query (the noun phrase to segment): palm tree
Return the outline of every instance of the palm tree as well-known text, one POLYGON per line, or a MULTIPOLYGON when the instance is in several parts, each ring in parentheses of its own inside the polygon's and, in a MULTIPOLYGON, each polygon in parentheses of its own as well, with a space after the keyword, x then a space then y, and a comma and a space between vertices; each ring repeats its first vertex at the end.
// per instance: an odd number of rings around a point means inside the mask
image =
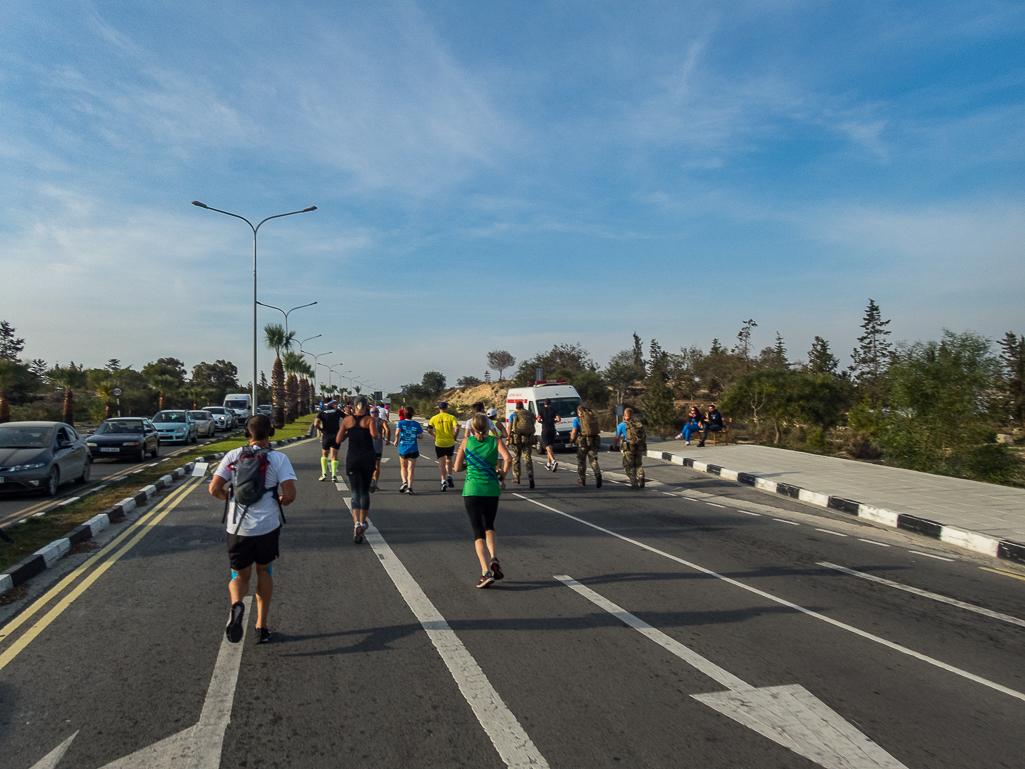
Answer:
POLYGON ((297 374, 300 373, 303 362, 301 355, 288 349, 282 356, 282 367, 284 372, 288 374, 285 385, 286 399, 285 409, 287 422, 292 422, 298 417, 299 386, 297 374))
POLYGON ((272 371, 272 389, 273 419, 275 428, 283 428, 285 423, 285 403, 286 399, 284 371, 281 358, 282 350, 289 351, 295 339, 295 332, 286 332, 283 326, 279 324, 268 324, 265 328, 267 348, 274 350, 276 356, 272 371))
POLYGON ((50 381, 63 389, 64 393, 62 420, 67 424, 74 426, 74 391, 84 389, 88 384, 87 376, 82 366, 76 366, 73 362, 67 367, 56 366, 45 373, 50 381))
POLYGON ((116 396, 113 391, 117 386, 115 380, 110 377, 104 377, 96 381, 95 388, 96 393, 104 403, 104 419, 110 419, 113 415, 114 404, 112 402, 116 396))
POLYGON ((165 399, 172 399, 176 395, 179 388, 179 382, 177 378, 171 375, 163 374, 151 377, 148 383, 149 388, 157 391, 159 396, 158 403, 158 410, 165 410, 165 399))

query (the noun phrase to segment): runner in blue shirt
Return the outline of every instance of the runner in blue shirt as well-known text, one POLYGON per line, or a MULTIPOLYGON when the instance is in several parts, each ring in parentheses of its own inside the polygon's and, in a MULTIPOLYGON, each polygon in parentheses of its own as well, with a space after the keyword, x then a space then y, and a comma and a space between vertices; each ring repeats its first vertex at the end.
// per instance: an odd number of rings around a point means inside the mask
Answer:
POLYGON ((414 412, 413 408, 407 407, 405 411, 405 419, 398 421, 396 428, 396 442, 399 454, 401 485, 399 491, 409 494, 413 494, 412 486, 416 461, 419 456, 418 446, 417 442, 424 431, 420 423, 412 419, 414 412))

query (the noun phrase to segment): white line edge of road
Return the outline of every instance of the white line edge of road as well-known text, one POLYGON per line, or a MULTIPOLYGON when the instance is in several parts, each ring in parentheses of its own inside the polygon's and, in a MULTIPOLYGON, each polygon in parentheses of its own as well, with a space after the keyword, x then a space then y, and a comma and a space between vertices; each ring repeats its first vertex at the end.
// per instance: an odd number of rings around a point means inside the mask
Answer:
POLYGON ((554 508, 515 492, 513 496, 573 520, 651 552, 764 598, 775 603, 792 609, 868 640, 1002 693, 1025 702, 1025 694, 956 667, 901 645, 824 615, 698 565, 643 543, 554 508))
POLYGON ((392 550, 370 520, 365 536, 401 595, 428 635, 476 717, 489 737, 503 762, 510 767, 545 767, 549 766, 517 719, 488 680, 482 669, 392 550))
POLYGON ((1025 628, 1025 620, 954 599, 946 596, 906 585, 828 562, 824 561, 816 563, 816 565, 834 570, 872 582, 894 588, 936 601, 977 613, 994 619, 1019 626, 1025 628))

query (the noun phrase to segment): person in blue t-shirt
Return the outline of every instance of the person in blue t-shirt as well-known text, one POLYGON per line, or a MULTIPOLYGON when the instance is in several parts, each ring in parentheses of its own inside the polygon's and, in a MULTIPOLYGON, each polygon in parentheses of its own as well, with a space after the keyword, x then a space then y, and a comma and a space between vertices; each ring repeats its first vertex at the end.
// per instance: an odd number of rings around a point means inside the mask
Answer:
POLYGON ((424 432, 421 424, 413 419, 414 409, 408 406, 405 410, 405 418, 399 421, 396 426, 396 442, 399 454, 400 472, 402 483, 399 489, 400 493, 414 494, 412 488, 416 461, 419 456, 418 441, 424 432))

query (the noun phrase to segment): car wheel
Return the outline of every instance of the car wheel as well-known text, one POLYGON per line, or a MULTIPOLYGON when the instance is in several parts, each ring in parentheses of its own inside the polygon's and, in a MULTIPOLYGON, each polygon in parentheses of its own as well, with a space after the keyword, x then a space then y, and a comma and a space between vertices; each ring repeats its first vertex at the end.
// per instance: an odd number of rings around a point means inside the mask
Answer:
POLYGON ((144 442, 140 450, 136 460, 139 462, 143 462, 146 460, 148 452, 144 442))
POLYGON ((76 483, 81 484, 86 484, 89 482, 91 475, 91 466, 92 462, 91 459, 87 459, 84 466, 81 476, 76 480, 76 483))
POLYGON ((150 454, 152 458, 157 458, 159 454, 159 442, 158 442, 150 454))
POLYGON ((58 467, 53 467, 48 475, 46 484, 43 490, 44 496, 51 497, 56 496, 60 483, 60 476, 58 467))

